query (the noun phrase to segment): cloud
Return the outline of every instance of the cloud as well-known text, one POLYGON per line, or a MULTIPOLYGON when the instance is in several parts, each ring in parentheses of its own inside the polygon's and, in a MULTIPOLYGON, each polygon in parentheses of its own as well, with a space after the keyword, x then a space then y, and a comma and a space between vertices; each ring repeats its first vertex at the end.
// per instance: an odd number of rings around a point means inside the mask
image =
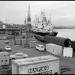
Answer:
POLYGON ((75 19, 75 1, 0 1, 0 18, 6 18, 4 19, 8 18, 11 22, 16 23, 24 23, 25 14, 26 16, 27 14, 28 6, 29 2, 31 6, 31 16, 33 20, 34 18, 34 17, 36 14, 39 15, 41 10, 44 9, 45 9, 46 12, 49 17, 51 16, 52 20, 52 24, 53 23, 56 25, 61 25, 61 23, 65 25, 66 24, 71 25, 69 24, 75 25, 74 21, 75 19))

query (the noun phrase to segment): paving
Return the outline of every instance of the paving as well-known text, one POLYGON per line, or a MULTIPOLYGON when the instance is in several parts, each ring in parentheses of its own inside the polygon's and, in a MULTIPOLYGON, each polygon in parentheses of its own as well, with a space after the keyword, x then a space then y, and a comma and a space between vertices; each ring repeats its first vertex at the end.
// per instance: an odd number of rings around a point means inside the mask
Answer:
MULTIPOLYGON (((60 58, 60 62, 61 70, 60 69, 61 73, 62 74, 75 74, 75 57, 70 58, 72 57, 58 57, 60 58)), ((48 52, 41 52, 37 50, 34 48, 22 48, 22 47, 18 45, 13 47, 13 51, 10 53, 13 54, 16 52, 22 52, 28 54, 29 57, 32 57, 46 55, 50 55, 50 53, 48 52)))
POLYGON ((66 74, 75 74, 75 57, 70 58, 72 57, 64 57, 66 58, 62 57, 61 59, 60 57, 61 67, 61 73, 66 74), (65 70, 65 71, 64 72, 64 70, 65 70))
MULTIPOLYGON (((60 69, 62 75, 63 74, 75 74, 75 57, 74 54, 72 58, 68 57, 58 57, 60 58, 60 62, 61 70, 60 69)), ((11 45, 12 49, 13 50, 9 53, 12 54, 13 54, 17 52, 22 52, 28 54, 29 57, 32 57, 46 55, 50 55, 50 53, 46 51, 47 52, 41 52, 37 50, 34 48, 26 48, 21 45, 11 45)), ((11 67, 10 65, 8 69, 5 68, 1 69, 0 68, 0 74, 4 74, 3 73, 7 74, 11 74, 11 67)), ((1 40, 0 39, 0 44, 1 46, 1 43, 4 48, 5 44, 3 45, 2 41, 3 42, 5 41, 1 40)), ((0 67, 1 68, 1 65, 0 67)))

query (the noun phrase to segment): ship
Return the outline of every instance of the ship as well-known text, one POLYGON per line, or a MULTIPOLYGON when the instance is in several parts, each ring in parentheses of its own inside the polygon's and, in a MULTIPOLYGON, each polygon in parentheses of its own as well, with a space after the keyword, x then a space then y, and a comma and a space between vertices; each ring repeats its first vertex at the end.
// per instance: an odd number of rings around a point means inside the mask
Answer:
POLYGON ((42 36, 48 35, 51 36, 55 36, 59 33, 53 30, 53 26, 51 22, 46 16, 44 11, 41 11, 40 17, 35 17, 33 25, 34 25, 34 29, 30 30, 34 33, 42 36))

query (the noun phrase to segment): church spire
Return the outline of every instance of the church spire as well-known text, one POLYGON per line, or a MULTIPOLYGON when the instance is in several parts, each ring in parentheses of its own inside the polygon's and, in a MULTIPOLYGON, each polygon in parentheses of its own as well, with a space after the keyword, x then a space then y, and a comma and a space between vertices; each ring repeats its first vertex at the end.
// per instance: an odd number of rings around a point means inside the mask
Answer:
POLYGON ((27 24, 31 24, 31 19, 30 8, 30 4, 28 5, 28 9, 27 20, 27 24))

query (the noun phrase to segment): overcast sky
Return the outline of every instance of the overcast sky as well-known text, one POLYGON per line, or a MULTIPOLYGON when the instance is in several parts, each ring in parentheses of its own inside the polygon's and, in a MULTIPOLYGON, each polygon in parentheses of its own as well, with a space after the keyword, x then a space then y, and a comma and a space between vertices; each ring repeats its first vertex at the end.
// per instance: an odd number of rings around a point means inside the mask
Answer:
POLYGON ((0 20, 5 21, 11 23, 24 24, 24 20, 25 16, 27 13, 28 4, 30 4, 31 12, 31 16, 33 20, 34 18, 34 16, 39 14, 41 10, 45 9, 45 11, 48 17, 52 16, 51 17, 51 20, 54 25, 62 25, 60 26, 64 25, 68 25, 71 26, 69 25, 74 26, 75 24, 75 1, 0 1, 0 20))

